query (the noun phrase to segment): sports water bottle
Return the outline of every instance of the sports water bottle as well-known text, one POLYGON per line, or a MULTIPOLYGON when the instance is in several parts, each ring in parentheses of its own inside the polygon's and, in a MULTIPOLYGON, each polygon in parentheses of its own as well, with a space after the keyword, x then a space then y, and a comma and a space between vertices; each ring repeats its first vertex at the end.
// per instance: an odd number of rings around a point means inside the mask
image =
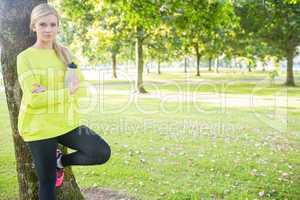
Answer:
MULTIPOLYGON (((65 81, 64 79, 65 88, 68 88, 70 83, 71 83, 70 80, 74 77, 72 76, 76 76, 76 72, 77 66, 75 63, 71 62, 68 66, 65 75, 65 81)), ((74 100, 73 95, 71 95, 69 101, 70 99, 68 106, 68 118, 67 123, 71 125, 73 125, 75 121, 74 108, 74 100)))
POLYGON ((66 89, 67 87, 68 89, 70 82, 69 80, 74 76, 76 76, 76 72, 77 66, 75 63, 71 62, 70 65, 69 63, 66 71, 64 83, 66 89))

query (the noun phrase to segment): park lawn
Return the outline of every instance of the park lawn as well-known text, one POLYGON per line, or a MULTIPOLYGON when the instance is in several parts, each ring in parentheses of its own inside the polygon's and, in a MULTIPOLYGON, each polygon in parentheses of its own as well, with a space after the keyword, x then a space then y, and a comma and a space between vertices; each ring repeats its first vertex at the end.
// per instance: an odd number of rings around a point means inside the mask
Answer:
MULTIPOLYGON (((249 81, 258 80, 270 80, 269 72, 258 71, 248 72, 243 72, 235 71, 235 72, 220 70, 219 74, 215 72, 209 72, 208 70, 202 71, 201 69, 200 74, 200 76, 196 76, 196 72, 195 70, 191 70, 186 73, 175 71, 177 72, 162 72, 159 76, 156 72, 148 73, 150 74, 145 73, 145 77, 144 75, 145 80, 150 79, 156 79, 156 81, 158 77, 163 80, 184 80, 188 79, 197 80, 213 80, 217 81, 222 80, 226 80, 230 81, 235 80, 245 80, 249 81)), ((276 79, 281 78, 285 79, 285 72, 280 72, 278 77, 276 79)), ((298 71, 294 71, 294 74, 295 78, 299 78, 300 74, 300 72, 298 71)))
POLYGON ((0 127, 0 180, 0 199, 8 200, 11 199, 16 199, 17 191, 18 187, 17 185, 16 168, 14 152, 13 144, 8 114, 6 100, 4 96, 4 93, 0 93, 0 122, 1 120, 0 127))
MULTIPOLYGON (((127 95, 105 95, 101 102, 96 102, 93 112, 83 115, 84 123, 99 133, 112 146, 112 156, 109 162, 100 166, 74 166, 73 169, 80 188, 93 186, 106 187, 125 191, 144 200, 161 199, 181 200, 186 199, 211 199, 297 199, 300 195, 300 168, 299 107, 288 108, 288 124, 280 124, 280 120, 270 118, 272 113, 267 107, 251 108, 232 108, 224 110, 217 106, 210 104, 201 104, 201 110, 197 110, 191 102, 185 102, 183 106, 178 109, 178 103, 169 102, 164 104, 158 99, 150 99, 140 98, 135 101, 128 101, 127 95)), ((16 199, 18 190, 15 168, 15 159, 6 106, 2 93, 0 108, 1 117, 0 148, 0 199, 16 199)))
MULTIPOLYGON (((151 93, 198 93, 233 94, 244 95, 267 96, 282 96, 297 97, 300 93, 300 88, 299 84, 300 80, 300 73, 295 73, 295 79, 299 86, 293 87, 287 87, 283 86, 284 80, 284 74, 280 75, 280 80, 270 81, 267 73, 257 72, 248 73, 244 74, 240 73, 218 73, 220 74, 204 72, 200 77, 195 76, 194 73, 190 73, 186 74, 182 73, 163 73, 159 75, 154 73, 147 74, 144 78, 144 86, 147 91, 151 93)), ((105 90, 120 90, 133 92, 135 88, 133 80, 113 80, 97 81, 95 80, 90 82, 95 86, 105 90)))

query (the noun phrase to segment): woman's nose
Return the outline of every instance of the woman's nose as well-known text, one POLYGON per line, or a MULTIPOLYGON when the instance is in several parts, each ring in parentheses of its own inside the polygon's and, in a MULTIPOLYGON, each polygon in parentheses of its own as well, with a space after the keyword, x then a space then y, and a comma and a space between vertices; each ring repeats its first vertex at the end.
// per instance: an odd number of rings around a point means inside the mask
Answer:
POLYGON ((51 33, 52 31, 52 30, 51 26, 46 26, 45 31, 45 33, 51 33))

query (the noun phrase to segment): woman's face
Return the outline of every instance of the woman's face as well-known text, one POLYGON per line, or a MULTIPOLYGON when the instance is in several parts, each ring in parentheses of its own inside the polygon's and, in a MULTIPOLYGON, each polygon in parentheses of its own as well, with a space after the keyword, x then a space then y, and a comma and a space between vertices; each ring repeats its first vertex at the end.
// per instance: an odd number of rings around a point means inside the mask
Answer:
POLYGON ((58 32, 58 20, 56 16, 51 14, 46 16, 45 16, 38 19, 34 25, 33 27, 33 31, 35 31, 37 35, 37 40, 39 40, 42 42, 51 42, 55 39, 58 32))

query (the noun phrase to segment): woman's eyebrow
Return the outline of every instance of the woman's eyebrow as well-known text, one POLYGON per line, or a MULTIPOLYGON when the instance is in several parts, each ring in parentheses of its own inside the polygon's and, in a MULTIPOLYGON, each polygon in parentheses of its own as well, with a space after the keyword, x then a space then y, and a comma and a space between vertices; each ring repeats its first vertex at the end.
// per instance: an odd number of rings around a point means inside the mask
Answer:
POLYGON ((43 22, 39 22, 39 24, 45 24, 56 25, 58 23, 54 22, 49 22, 51 23, 43 22))

